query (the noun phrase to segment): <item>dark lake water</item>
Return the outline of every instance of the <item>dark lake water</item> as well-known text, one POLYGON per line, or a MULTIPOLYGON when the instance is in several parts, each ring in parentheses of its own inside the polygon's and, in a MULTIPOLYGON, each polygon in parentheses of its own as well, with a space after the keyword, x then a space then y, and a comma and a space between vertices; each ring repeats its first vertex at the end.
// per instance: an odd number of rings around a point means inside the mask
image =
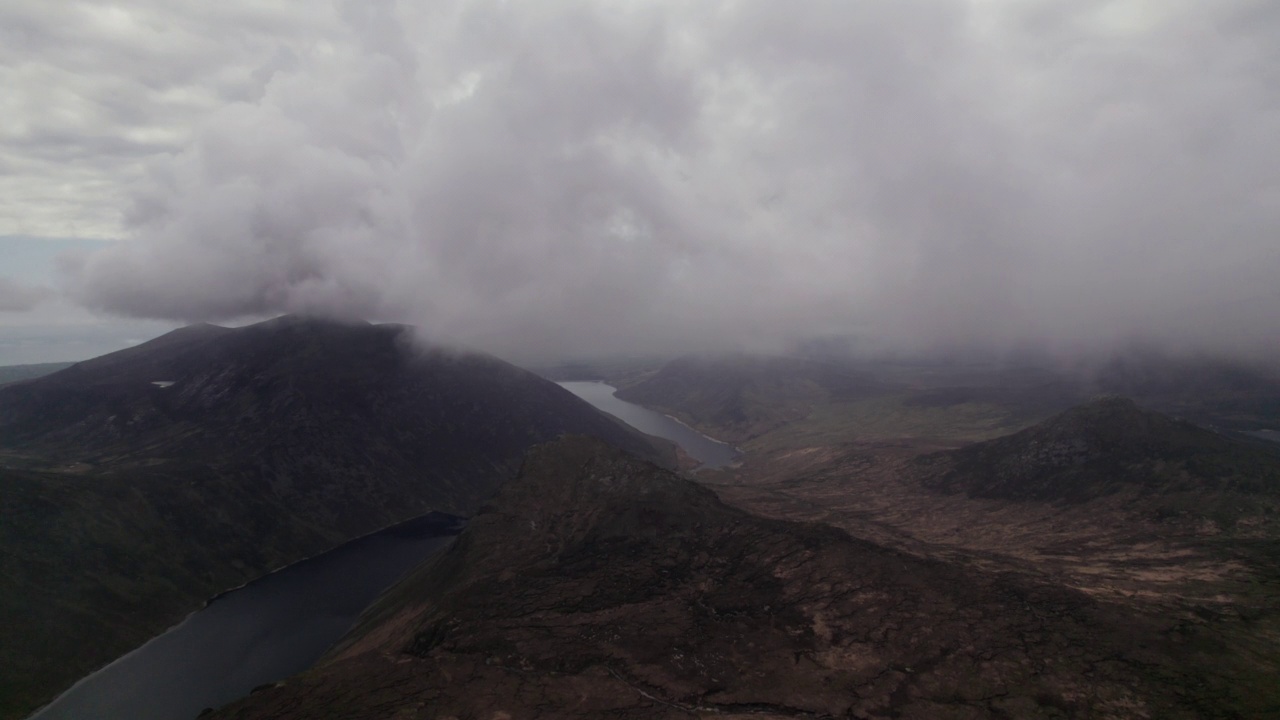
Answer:
MULTIPOLYGON (((219 707, 248 694, 254 687, 286 678, 308 668, 353 625, 358 616, 379 594, 419 563, 448 545, 459 528, 455 518, 430 515, 350 542, 324 554, 302 561, 221 596, 174 627, 76 684, 28 720, 192 720, 206 707, 219 707)), ((564 382, 559 384, 599 409, 648 434, 670 439, 706 467, 723 467, 741 456, 732 446, 714 440, 669 417, 614 397, 615 388, 600 382, 564 382)))
POLYGON ((218 707, 248 694, 256 686, 286 678, 309 667, 352 626, 358 615, 382 592, 412 568, 453 541, 457 519, 436 515, 414 520, 350 542, 320 556, 304 560, 223 595, 176 626, 83 680, 35 715, 31 720, 192 720, 206 707, 218 707))
POLYGON ((740 453, 731 445, 714 440, 665 415, 614 397, 615 387, 599 382, 560 382, 558 384, 602 411, 610 414, 643 432, 670 440, 681 446, 685 452, 708 468, 718 468, 729 464, 740 458, 740 453))

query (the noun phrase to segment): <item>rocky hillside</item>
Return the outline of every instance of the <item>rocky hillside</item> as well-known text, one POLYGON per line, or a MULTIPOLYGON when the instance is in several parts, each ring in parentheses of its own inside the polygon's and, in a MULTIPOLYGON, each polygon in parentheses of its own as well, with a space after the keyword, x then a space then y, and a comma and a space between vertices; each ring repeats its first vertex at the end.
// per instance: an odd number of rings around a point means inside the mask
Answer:
POLYGON ((919 558, 862 541, 825 526, 761 519, 727 507, 707 490, 590 439, 568 438, 533 450, 522 472, 472 522, 454 545, 381 599, 356 630, 317 667, 215 713, 222 720, 393 718, 807 718, 830 717, 969 718, 1233 718, 1254 716, 1276 670, 1230 657, 1201 627, 1178 618, 1141 616, 1066 588, 919 558))
POLYGON ((50 375, 0 387, 0 616, 0 717, 18 717, 88 670, 130 649, 221 590, 363 534, 432 510, 469 516, 515 470, 528 447, 566 433, 585 433, 663 463, 673 461, 672 449, 634 432, 551 383, 492 357, 416 347, 404 326, 351 325, 288 317, 242 328, 190 326, 127 350, 87 361, 50 375))
POLYGON ((1153 501, 1189 497, 1280 499, 1280 453, 1265 445, 1240 442, 1173 418, 1141 409, 1129 399, 1109 396, 1077 407, 1015 434, 926 458, 924 462, 938 468, 929 484, 944 491, 962 491, 972 496, 997 499, 1083 502, 1125 490, 1153 501))

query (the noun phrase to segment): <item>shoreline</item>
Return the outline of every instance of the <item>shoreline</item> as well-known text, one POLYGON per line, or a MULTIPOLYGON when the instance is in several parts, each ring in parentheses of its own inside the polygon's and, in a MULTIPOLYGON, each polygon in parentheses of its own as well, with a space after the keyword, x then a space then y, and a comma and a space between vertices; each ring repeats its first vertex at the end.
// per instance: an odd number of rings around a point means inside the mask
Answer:
POLYGON ((745 455, 744 451, 740 448, 727 442, 715 438, 701 431, 685 422, 679 418, 667 413, 641 405, 640 406, 662 415, 672 420, 686 428, 713 442, 730 448, 740 455, 745 455))
MULTIPOLYGON (((704 469, 716 469, 720 467, 730 467, 739 462, 745 457, 745 453, 740 447, 713 437, 692 426, 681 419, 661 410, 628 401, 617 397, 618 388, 602 380, 561 380, 556 384, 573 383, 590 384, 599 385, 609 389, 611 398, 619 402, 634 406, 661 416, 672 421, 691 432, 712 443, 732 450, 738 456, 731 461, 717 467, 707 468, 705 462, 700 461, 700 465, 692 471, 697 472, 704 469)), ((621 418, 617 418, 631 427, 635 428, 621 418)), ((688 455, 688 450, 681 445, 682 450, 688 455)), ((673 442, 672 438, 664 438, 673 442)))
MULTIPOLYGON (((446 519, 452 522, 451 531, 437 533, 429 536, 436 537, 457 536, 465 526, 466 519, 438 511, 431 511, 426 514, 391 524, 358 536, 353 537, 322 551, 282 565, 231 588, 221 591, 206 599, 198 609, 187 615, 183 622, 193 614, 208 607, 217 600, 231 593, 235 592, 277 573, 304 562, 320 558, 349 544, 413 523, 425 520, 432 516, 438 516, 442 524, 446 519)), ((181 624, 180 622, 169 628, 166 632, 181 624)))
POLYGON ((199 606, 187 612, 178 620, 148 638, 139 645, 86 673, 72 684, 61 690, 51 699, 24 717, 23 720, 35 720, 60 699, 97 675, 141 651, 154 641, 183 625, 198 613, 206 609, 216 601, 232 593, 245 588, 259 581, 301 563, 320 558, 352 543, 369 538, 396 528, 432 519, 430 523, 448 531, 423 535, 430 537, 441 537, 456 536, 465 528, 466 518, 432 510, 425 514, 390 524, 347 540, 316 553, 272 569, 236 586, 221 591, 203 600, 199 606))

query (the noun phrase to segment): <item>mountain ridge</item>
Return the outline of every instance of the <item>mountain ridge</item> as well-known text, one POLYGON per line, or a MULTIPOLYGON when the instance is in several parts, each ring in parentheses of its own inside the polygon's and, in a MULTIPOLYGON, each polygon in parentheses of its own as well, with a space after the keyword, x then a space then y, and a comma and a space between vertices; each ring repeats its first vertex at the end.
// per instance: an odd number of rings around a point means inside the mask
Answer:
POLYGON ((591 440, 569 437, 533 449, 521 472, 473 520, 454 545, 386 594, 317 667, 213 713, 216 720, 346 720, 373 716, 570 718, 795 717, 1237 717, 1261 677, 1238 687, 1235 660, 1223 661, 1213 639, 1173 621, 1137 615, 1069 589, 927 560, 857 539, 829 526, 759 518, 724 505, 708 490, 591 440))
POLYGON ((1266 447, 1244 443, 1186 422, 1140 408, 1132 399, 1104 395, 1016 433, 927 457, 925 462, 939 462, 949 466, 929 483, 936 489, 988 498, 1084 502, 1126 489, 1149 495, 1176 492, 1214 492, 1280 495, 1280 455, 1266 447))
POLYGON ((9 621, 0 632, 0 717, 19 717, 67 683, 162 630, 211 595, 374 530, 433 511, 469 516, 500 483, 514 475, 527 447, 567 432, 586 432, 663 462, 675 463, 672 450, 604 415, 556 385, 493 357, 416 346, 403 326, 353 325, 298 317, 232 329, 198 325, 43 377, 0 388, 0 558, 0 610, 9 621))

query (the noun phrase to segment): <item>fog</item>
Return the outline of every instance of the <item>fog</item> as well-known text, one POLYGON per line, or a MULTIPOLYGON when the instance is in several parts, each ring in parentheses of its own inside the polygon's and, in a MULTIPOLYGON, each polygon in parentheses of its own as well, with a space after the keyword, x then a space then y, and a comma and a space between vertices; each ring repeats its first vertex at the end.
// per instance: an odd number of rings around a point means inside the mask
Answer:
MULTIPOLYGON (((737 349, 775 351, 812 336, 853 336, 857 345, 893 349, 1038 347, 1053 352, 1092 352, 1139 340, 1189 350, 1267 357, 1280 349, 1280 6, 1271 0, 869 0, 864 2, 499 0, 272 4, 231 2, 223 9, 142 1, 112 30, 77 11, 20 3, 27 26, 73 36, 96 74, 144 80, 150 92, 202 89, 199 111, 155 122, 160 129, 130 147, 142 169, 121 181, 119 243, 63 260, 63 289, 85 307, 129 317, 220 322, 291 312, 409 322, 429 337, 526 359, 607 353, 737 349)), ((58 45, 31 29, 21 51, 41 59, 58 45)))
POLYGON ((32 310, 53 294, 52 290, 46 287, 28 285, 14 281, 4 277, 0 277, 0 312, 23 312, 32 310))

